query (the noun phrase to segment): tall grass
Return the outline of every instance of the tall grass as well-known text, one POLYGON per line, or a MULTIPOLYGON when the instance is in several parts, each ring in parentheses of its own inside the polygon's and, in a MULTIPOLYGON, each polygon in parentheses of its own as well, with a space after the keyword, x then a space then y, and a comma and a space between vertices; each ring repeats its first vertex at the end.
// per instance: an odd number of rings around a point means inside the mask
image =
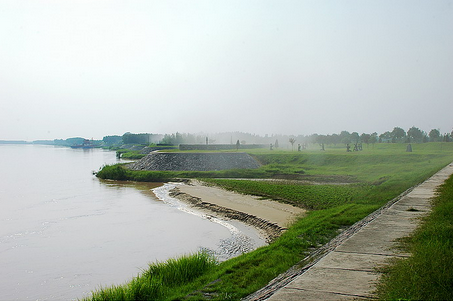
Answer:
POLYGON ((433 201, 433 209, 430 215, 424 219, 422 225, 406 241, 403 247, 413 255, 407 259, 394 260, 392 264, 383 269, 384 274, 378 287, 377 292, 378 297, 385 300, 394 299, 425 300, 453 300, 453 180, 453 175, 440 187, 440 193, 433 201))
POLYGON ((150 264, 148 269, 128 283, 123 285, 100 289, 92 294, 92 297, 84 300, 155 300, 164 299, 176 289, 180 286, 190 282, 213 268, 217 264, 213 257, 204 252, 200 252, 193 255, 183 256, 176 259, 169 259, 167 262, 150 264))

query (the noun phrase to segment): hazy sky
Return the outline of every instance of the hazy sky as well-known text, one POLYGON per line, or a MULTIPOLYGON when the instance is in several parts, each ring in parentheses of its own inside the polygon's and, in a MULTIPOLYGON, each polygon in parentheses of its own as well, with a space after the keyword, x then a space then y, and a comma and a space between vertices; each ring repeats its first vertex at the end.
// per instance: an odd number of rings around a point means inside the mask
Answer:
POLYGON ((260 134, 338 134, 341 130, 382 133, 398 125, 406 130, 414 125, 425 131, 437 128, 443 133, 453 131, 453 1, 429 0, 363 0, 229 1, 71 0, 0 0, 0 139, 22 139, 26 140, 64 138, 76 136, 99 139, 106 135, 129 132, 171 133, 178 131, 184 133, 238 131, 260 134))

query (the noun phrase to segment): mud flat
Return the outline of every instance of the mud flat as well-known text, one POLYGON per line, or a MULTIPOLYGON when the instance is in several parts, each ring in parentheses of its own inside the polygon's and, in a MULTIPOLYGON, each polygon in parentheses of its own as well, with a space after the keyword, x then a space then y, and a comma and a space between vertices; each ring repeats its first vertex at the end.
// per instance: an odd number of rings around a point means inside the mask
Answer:
POLYGON ((209 214, 223 218, 237 220, 258 228, 266 238, 266 242, 271 242, 276 238, 299 216, 305 213, 305 210, 288 204, 284 204, 273 201, 265 200, 252 196, 239 194, 216 187, 203 185, 203 183, 198 181, 192 181, 187 184, 179 185, 171 191, 171 196, 188 203, 192 206, 209 214))

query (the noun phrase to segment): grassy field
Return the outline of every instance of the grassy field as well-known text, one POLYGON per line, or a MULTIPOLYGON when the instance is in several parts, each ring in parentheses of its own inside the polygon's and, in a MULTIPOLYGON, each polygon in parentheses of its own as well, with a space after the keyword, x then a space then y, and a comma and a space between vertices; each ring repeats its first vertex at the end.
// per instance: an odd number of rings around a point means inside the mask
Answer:
POLYGON ((453 214, 453 176, 451 176, 439 190, 439 195, 433 200, 433 209, 430 215, 424 219, 421 226, 417 229, 413 235, 403 241, 402 247, 407 251, 413 255, 407 259, 394 260, 392 264, 383 269, 384 275, 382 278, 377 291, 380 299, 389 300, 453 300, 453 214))
MULTIPOLYGON (((99 177, 124 180, 158 181, 186 177, 197 177, 232 190, 290 203, 310 210, 306 216, 300 219, 273 243, 254 251, 215 265, 191 280, 170 289, 163 289, 166 293, 161 295, 159 299, 197 300, 201 299, 218 300, 238 300, 262 287, 275 277, 303 259, 308 253, 336 236, 340 230, 361 219, 407 189, 421 182, 449 163, 453 161, 453 143, 427 143, 423 144, 413 144, 413 153, 405 152, 406 146, 402 144, 377 144, 373 146, 365 147, 363 151, 347 153, 344 148, 326 148, 326 151, 313 150, 300 152, 259 150, 252 150, 248 152, 264 165, 260 169, 254 170, 239 170, 215 172, 135 172, 125 169, 119 165, 106 167, 98 173, 99 177), (280 179, 277 181, 257 181, 249 178, 280 179)), ((115 295, 113 290, 108 297, 99 297, 95 300, 127 300, 121 294, 115 295)))
POLYGON ((127 149, 120 149, 116 151, 118 157, 120 157, 124 159, 129 159, 134 160, 143 158, 147 154, 143 154, 138 151, 135 151, 127 149))
POLYGON ((299 183, 296 181, 287 182, 283 181, 264 181, 242 180, 212 179, 204 179, 204 181, 218 185, 233 191, 260 196, 264 198, 271 199, 299 206, 311 210, 316 210, 329 208, 340 204, 363 203, 368 203, 366 196, 373 186, 365 184, 325 185, 316 185, 305 183, 299 183))

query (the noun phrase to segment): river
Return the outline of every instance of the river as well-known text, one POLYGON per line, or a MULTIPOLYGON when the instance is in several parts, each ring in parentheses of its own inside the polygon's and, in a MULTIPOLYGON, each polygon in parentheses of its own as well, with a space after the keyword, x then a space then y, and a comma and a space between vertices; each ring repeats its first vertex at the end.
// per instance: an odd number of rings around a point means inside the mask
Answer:
POLYGON ((0 145, 0 300, 73 300, 89 296, 90 292, 101 287, 122 284, 139 274, 150 263, 205 249, 210 250, 222 260, 265 244, 253 229, 235 222, 227 222, 205 217, 181 203, 166 196, 169 184, 163 187, 161 183, 141 183, 102 181, 91 174, 103 165, 119 162, 114 152, 98 149, 88 150, 36 145, 0 145))

